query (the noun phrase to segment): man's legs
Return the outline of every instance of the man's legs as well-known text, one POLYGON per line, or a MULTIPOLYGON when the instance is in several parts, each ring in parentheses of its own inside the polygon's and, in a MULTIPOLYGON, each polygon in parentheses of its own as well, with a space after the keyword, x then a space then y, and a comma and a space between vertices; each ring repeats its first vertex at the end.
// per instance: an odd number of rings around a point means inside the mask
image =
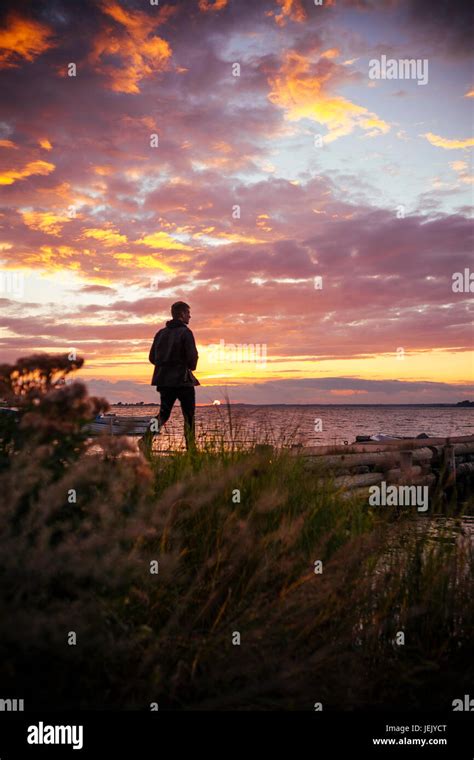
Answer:
POLYGON ((194 385, 190 387, 182 387, 177 389, 177 396, 180 402, 183 416, 184 418, 184 428, 186 444, 187 449, 194 448, 195 444, 195 427, 194 423, 195 411, 195 390, 194 385))
POLYGON ((161 387, 157 389, 160 394, 160 404, 159 421, 160 427, 166 423, 170 417, 173 406, 178 396, 178 390, 180 389, 169 387, 161 387))
POLYGON ((152 418, 150 426, 138 443, 139 448, 145 456, 150 456, 152 451, 153 441, 154 435, 160 432, 161 427, 169 418, 177 396, 177 389, 164 387, 156 388, 160 395, 160 410, 157 418, 152 418), (158 419, 159 429, 157 430, 155 426, 156 419, 158 419))

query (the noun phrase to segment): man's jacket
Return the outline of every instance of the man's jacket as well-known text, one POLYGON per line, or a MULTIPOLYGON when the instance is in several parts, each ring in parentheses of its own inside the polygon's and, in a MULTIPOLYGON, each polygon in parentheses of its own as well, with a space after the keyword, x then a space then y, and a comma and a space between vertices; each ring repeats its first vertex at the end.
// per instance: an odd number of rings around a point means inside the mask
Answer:
POLYGON ((182 387, 200 385, 199 381, 195 378, 192 371, 196 368, 198 360, 198 354, 193 334, 183 321, 172 319, 166 323, 166 327, 158 331, 155 337, 149 353, 149 360, 155 367, 151 384, 158 387, 182 387))

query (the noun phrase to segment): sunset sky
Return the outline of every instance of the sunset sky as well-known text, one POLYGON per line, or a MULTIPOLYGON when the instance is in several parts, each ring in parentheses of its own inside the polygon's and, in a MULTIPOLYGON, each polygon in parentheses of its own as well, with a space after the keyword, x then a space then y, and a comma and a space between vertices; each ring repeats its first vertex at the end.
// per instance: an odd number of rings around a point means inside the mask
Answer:
POLYGON ((156 401, 147 354, 155 332, 163 325, 175 299, 189 302, 198 350, 199 404, 223 398, 254 403, 407 403, 452 402, 472 397, 473 359, 472 292, 452 292, 453 273, 474 270, 472 231, 472 30, 469 3, 415 0, 285 0, 137 0, 16 0, 2 3, 0 18, 0 255, 1 361, 9 361, 36 352, 75 351, 87 361, 79 375, 93 392, 114 401, 156 401), (384 55, 389 59, 427 60, 429 81, 420 85, 416 79, 370 79, 368 62, 384 55), (267 361, 239 362, 213 356, 212 346, 221 342, 265 346, 267 361))

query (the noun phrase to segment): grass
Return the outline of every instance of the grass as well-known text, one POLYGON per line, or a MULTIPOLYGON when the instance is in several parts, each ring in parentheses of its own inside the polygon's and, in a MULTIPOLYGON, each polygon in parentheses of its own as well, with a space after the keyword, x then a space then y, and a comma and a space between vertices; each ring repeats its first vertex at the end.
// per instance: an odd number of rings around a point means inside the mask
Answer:
MULTIPOLYGON (((359 498, 343 498, 321 461, 316 471, 309 473, 299 452, 276 451, 258 441, 247 451, 214 443, 208 449, 164 457, 140 455, 123 439, 105 441, 102 453, 91 450, 79 434, 87 399, 69 386, 56 399, 62 411, 72 399, 77 415, 69 408, 66 428, 53 424, 50 392, 23 418, 16 439, 10 429, 3 433, 0 478, 0 593, 4 612, 0 624, 0 678, 3 696, 25 698, 26 708, 145 709, 154 701, 163 709, 311 710, 317 701, 326 709, 429 708, 450 709, 452 700, 472 690, 474 610, 472 591, 473 549, 468 522, 460 514, 432 519, 413 514, 398 515, 389 509, 373 508, 359 498), (398 633, 404 633, 405 644, 396 644, 398 633), (322 573, 314 572, 317 560, 322 561, 322 573), (149 571, 158 560, 158 575, 149 571), (77 644, 68 645, 74 632, 77 644)), ((472 500, 465 507, 472 514, 472 500)))
MULTIPOLYGON (((468 543, 427 536, 428 521, 383 516, 356 500, 342 500, 329 479, 307 473, 299 456, 253 452, 183 454, 145 464, 142 460, 91 457, 54 484, 45 485, 32 506, 35 513, 7 537, 2 533, 2 590, 9 614, 2 624, 2 683, 12 670, 12 686, 38 678, 31 695, 38 703, 59 706, 145 708, 152 701, 173 709, 309 709, 315 700, 335 708, 373 707, 381 704, 446 706, 472 675, 466 666, 473 620, 472 598, 469 593, 472 550, 468 543), (72 509, 58 503, 75 483, 79 499, 72 509), (406 646, 393 646, 396 631, 405 631, 406 646), (66 645, 69 631, 77 631, 77 647, 66 645), (148 572, 152 560, 160 562, 158 576, 148 572), (316 559, 323 561, 323 574, 313 572, 316 559), (232 645, 233 632, 241 634, 240 646, 232 645), (47 684, 39 677, 46 666, 47 684)), ((16 504, 24 503, 23 488, 16 504)))

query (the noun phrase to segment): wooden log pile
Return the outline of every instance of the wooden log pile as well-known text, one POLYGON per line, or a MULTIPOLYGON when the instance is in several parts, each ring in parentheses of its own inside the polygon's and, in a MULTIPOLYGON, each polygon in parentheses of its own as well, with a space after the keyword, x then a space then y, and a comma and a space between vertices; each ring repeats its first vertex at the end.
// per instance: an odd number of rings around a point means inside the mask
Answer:
POLYGON ((459 478, 474 476, 474 436, 463 436, 454 438, 409 439, 378 443, 367 442, 346 447, 311 447, 302 450, 306 466, 311 469, 322 467, 331 474, 337 487, 354 492, 366 492, 369 487, 385 481, 390 484, 437 486, 444 490, 454 485, 459 478))

